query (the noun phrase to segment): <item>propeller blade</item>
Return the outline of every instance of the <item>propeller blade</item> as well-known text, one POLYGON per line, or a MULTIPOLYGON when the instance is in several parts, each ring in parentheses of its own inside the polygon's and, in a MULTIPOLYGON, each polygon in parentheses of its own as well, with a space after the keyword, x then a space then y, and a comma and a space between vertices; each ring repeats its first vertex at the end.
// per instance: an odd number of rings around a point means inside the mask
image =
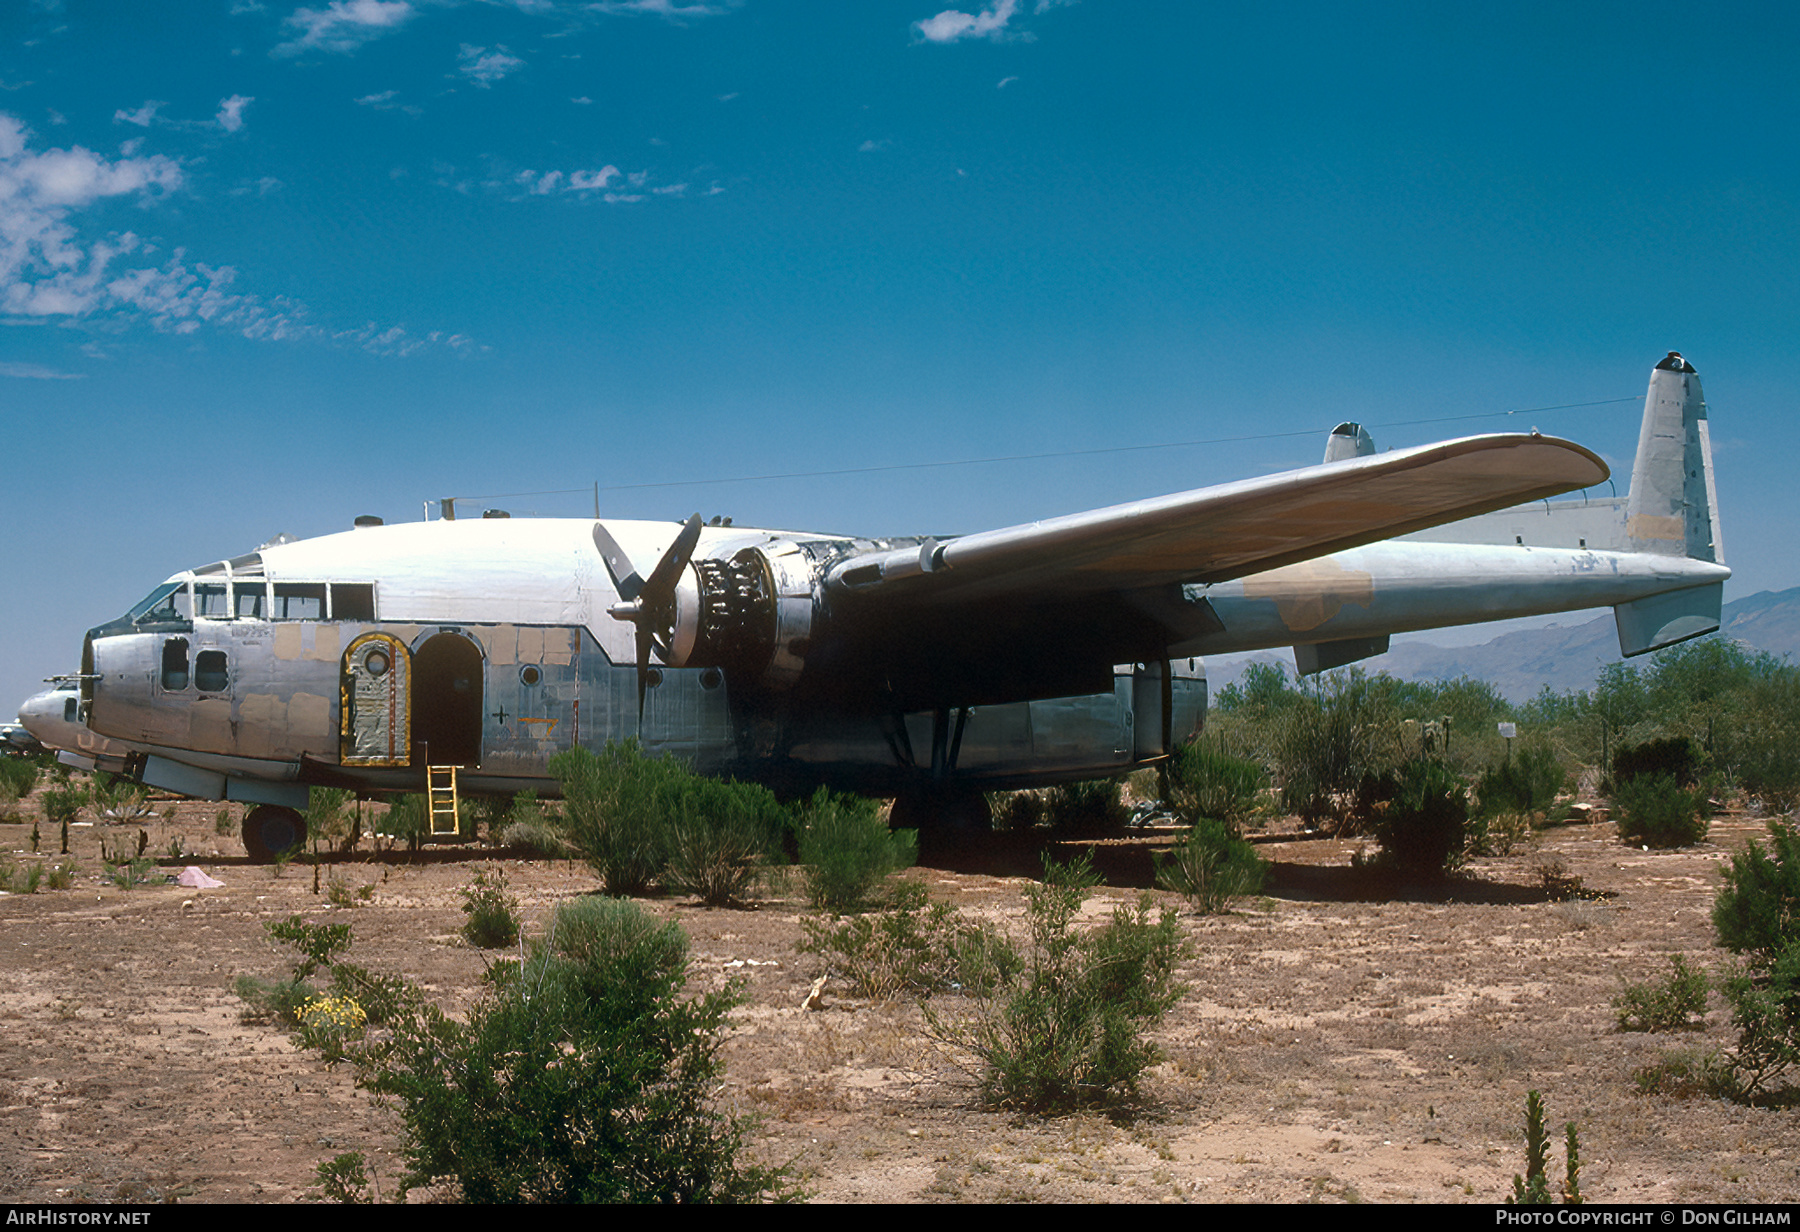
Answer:
POLYGON ((674 622, 676 590, 682 571, 687 567, 701 534, 703 521, 697 512, 688 519, 647 580, 641 577, 627 554, 602 524, 596 521, 592 537, 622 601, 608 610, 617 619, 631 621, 636 627, 635 645, 640 727, 643 716, 652 651, 668 639, 657 636, 674 622))
POLYGON ((593 539, 617 591, 623 601, 630 602, 636 600, 642 592, 644 580, 637 572, 631 560, 603 524, 596 521, 593 531, 593 539))
POLYGON ((643 584, 642 592, 646 606, 667 604, 672 605, 679 576, 686 567, 698 542, 703 522, 699 513, 691 516, 657 565, 648 581, 643 584))

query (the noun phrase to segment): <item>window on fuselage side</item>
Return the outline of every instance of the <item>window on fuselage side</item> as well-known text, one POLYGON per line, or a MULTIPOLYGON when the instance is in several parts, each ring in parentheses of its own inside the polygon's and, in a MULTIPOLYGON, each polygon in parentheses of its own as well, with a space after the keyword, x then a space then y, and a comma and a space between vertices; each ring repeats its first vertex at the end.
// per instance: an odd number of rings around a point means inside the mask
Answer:
POLYGON ((326 587, 324 583, 275 583, 271 618, 278 620, 323 620, 325 616, 326 587))
POLYGON ((190 618, 192 609, 186 582, 174 583, 165 583, 134 608, 129 615, 136 625, 151 625, 169 621, 186 620, 190 618))
POLYGON ((179 691, 188 688, 189 679, 188 640, 180 637, 171 637, 164 641, 162 650, 161 683, 164 691, 179 691))
POLYGON ((335 621, 350 621, 373 622, 375 618, 374 585, 367 583, 331 583, 331 619, 335 621))
POLYGON ((254 619, 261 619, 264 613, 267 595, 266 584, 261 580, 253 582, 233 582, 235 616, 239 618, 254 619))
POLYGON ((227 588, 224 583, 196 583, 194 590, 194 609, 196 617, 204 619, 223 620, 230 618, 231 612, 227 588))
POLYGON ((197 689, 202 692, 219 693, 227 691, 229 684, 227 656, 223 651, 209 650, 198 653, 195 661, 194 682, 197 689))

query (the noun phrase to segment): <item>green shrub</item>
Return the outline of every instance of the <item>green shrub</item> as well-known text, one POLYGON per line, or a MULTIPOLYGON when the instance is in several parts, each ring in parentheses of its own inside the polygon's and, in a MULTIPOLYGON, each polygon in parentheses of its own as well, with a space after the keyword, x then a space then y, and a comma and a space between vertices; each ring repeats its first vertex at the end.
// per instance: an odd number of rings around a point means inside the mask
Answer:
POLYGON ((1169 778, 1169 803, 1188 825, 1193 826, 1205 818, 1222 822, 1235 833, 1241 833, 1256 817, 1265 780, 1262 766, 1253 760, 1230 756, 1202 740, 1187 745, 1171 760, 1169 778))
POLYGON ((763 786, 691 776, 671 802, 667 833, 668 863, 666 878, 676 891, 692 894, 711 906, 739 906, 753 897, 763 870, 770 860, 779 856, 788 816, 771 793, 763 786))
POLYGON ((425 1002, 424 994, 416 987, 401 977, 372 972, 355 964, 339 961, 331 966, 331 987, 339 996, 351 998, 360 1006, 370 1025, 379 1026, 387 1025, 417 1011, 425 1002))
POLYGON ((0 801, 9 802, 20 799, 28 795, 36 784, 39 776, 39 767, 32 759, 23 757, 0 756, 0 801))
POLYGON ((971 1016, 951 1021, 926 1008, 932 1035, 973 1057, 985 1099, 993 1105, 1035 1112, 1061 1112, 1088 1105, 1115 1103, 1135 1096, 1142 1073, 1161 1055, 1142 1035, 1162 1020, 1185 992, 1174 971, 1184 948, 1174 913, 1165 911, 1153 920, 1147 898, 1134 910, 1120 906, 1106 926, 1084 933, 1073 928, 1076 915, 1096 880, 1086 859, 1064 866, 1046 860, 1046 880, 1026 890, 1030 943, 1015 974, 996 980, 990 991, 976 995, 971 1016))
POLYGON ((332 843, 342 852, 353 850, 360 837, 360 815, 352 811, 356 793, 347 789, 314 786, 309 789, 308 806, 305 813, 306 833, 310 840, 332 843))
POLYGON ((300 1005, 295 1013, 297 1039, 301 1046, 319 1051, 328 1067, 346 1058, 350 1044, 362 1039, 368 1020, 365 1010, 350 996, 319 994, 309 998, 300 1005))
POLYGON ((1052 787, 1045 797, 1045 818, 1049 825, 1062 832, 1073 834, 1094 834, 1109 833, 1123 828, 1131 816, 1122 799, 1121 785, 1117 780, 1101 779, 1062 784, 1052 787))
POLYGON ((1741 1094, 1738 1082, 1727 1059, 1716 1049, 1684 1048, 1665 1051, 1655 1061, 1632 1070, 1633 1081, 1640 1093, 1680 1098, 1697 1097, 1736 1099, 1741 1094))
POLYGON ((299 953, 292 972, 296 981, 308 979, 319 967, 329 965, 336 955, 348 949, 352 943, 352 927, 348 924, 317 925, 299 914, 282 921, 266 923, 265 928, 271 940, 294 948, 299 953))
POLYGON ((490 828, 490 835, 497 834, 499 843, 504 847, 522 849, 544 858, 556 859, 571 856, 573 849, 561 830, 559 821, 537 797, 535 791, 527 790, 514 796, 498 831, 490 828))
POLYGON ((875 802, 857 796, 838 795, 821 788, 802 810, 799 832, 799 856, 804 872, 808 901, 814 908, 839 913, 856 913, 877 904, 879 887, 891 873, 912 865, 917 859, 916 833, 909 831, 890 832, 875 802))
POLYGON ((409 852, 418 853, 429 833, 430 825, 428 799, 422 794, 404 794, 392 800, 385 814, 373 820, 372 827, 376 834, 389 838, 403 840, 407 845, 409 852))
POLYGON ((1202 819, 1178 841, 1166 861, 1160 856, 1155 859, 1157 885, 1184 895, 1202 914, 1223 912, 1235 898, 1260 892, 1269 865, 1256 854, 1252 845, 1237 836, 1223 821, 1202 819))
POLYGON ((459 891, 467 918, 460 933, 471 945, 486 949, 509 947, 518 939, 520 932, 520 915, 517 902, 507 891, 503 871, 496 869, 490 874, 485 871, 477 872, 471 883, 459 891))
POLYGON ((989 797, 994 829, 1006 831, 1030 830, 1046 823, 1047 811, 1044 799, 1038 792, 1026 791, 994 793, 989 797))
POLYGON ((644 894, 656 883, 667 866, 667 815, 672 798, 680 796, 679 780, 689 773, 670 757, 655 759, 644 756, 635 742, 608 745, 598 755, 579 746, 553 756, 549 768, 562 785, 566 831, 577 852, 594 869, 607 893, 620 896, 644 894))
POLYGON ((931 903, 923 886, 910 882, 896 884, 886 910, 826 922, 810 918, 801 920, 806 935, 798 950, 825 958, 831 973, 847 981, 858 995, 884 1000, 903 994, 922 996, 957 987, 983 991, 1016 974, 1020 963, 1015 948, 989 924, 963 922, 949 903, 931 903))
POLYGON ((1698 784, 1705 760, 1700 749, 1688 737, 1668 737, 1620 747, 1614 755, 1611 768, 1612 784, 1618 787, 1636 778, 1648 776, 1663 776, 1672 778, 1681 786, 1692 787, 1698 784))
POLYGON ((1476 789, 1479 816, 1488 817, 1501 813, 1524 814, 1549 813, 1557 796, 1566 789, 1568 778, 1553 750, 1545 746, 1523 748, 1517 755, 1483 772, 1476 789))
POLYGON ((464 1201, 487 1203, 740 1201, 792 1196, 784 1171, 751 1166, 741 1159, 751 1124, 718 1111, 711 1102, 721 1071, 720 1032, 738 996, 734 990, 685 997, 687 945, 676 925, 658 925, 629 902, 581 900, 557 912, 547 943, 537 944, 523 966, 501 981, 459 1022, 430 1006, 397 1024, 385 1042, 358 1055, 358 1084, 395 1099, 404 1127, 402 1188, 453 1183, 464 1201))
POLYGON ((1411 875, 1437 876, 1464 863, 1469 806, 1462 780, 1439 761, 1422 759, 1407 763, 1398 774, 1393 798, 1377 811, 1372 830, 1382 849, 1382 861, 1411 875))
POLYGON ((365 1156, 360 1152, 346 1152, 336 1156, 331 1160, 317 1166, 315 1173, 321 1190, 327 1200, 345 1204, 367 1204, 372 1200, 369 1194, 370 1181, 366 1169, 365 1156))
POLYGON ((1685 1029, 1690 1026, 1692 1017, 1705 1013, 1708 982, 1705 972, 1688 964, 1684 956, 1674 954, 1671 958, 1672 972, 1662 980, 1640 985, 1627 985, 1612 1003, 1619 1030, 1630 1032, 1659 1032, 1685 1029))
POLYGON ((1741 1098, 1752 1099, 1776 1078, 1800 1063, 1800 917, 1800 830, 1779 822, 1769 823, 1770 852, 1752 842, 1724 868, 1725 885, 1715 899, 1712 918, 1720 945, 1744 958, 1744 965, 1718 982, 1738 1032, 1738 1043, 1728 1062, 1741 1098))
POLYGON ((316 995, 317 990, 302 980, 267 981, 254 976, 240 975, 233 982, 233 993, 247 1004, 241 1018, 246 1022, 273 1021, 291 1029, 298 1027, 300 1008, 316 995))
POLYGON ((1631 844, 1662 848, 1686 846, 1701 842, 1708 830, 1708 793, 1704 787, 1687 788, 1673 775, 1662 773, 1640 773, 1616 783, 1612 798, 1619 811, 1618 831, 1622 840, 1631 844))
POLYGON ((39 798, 47 820, 57 824, 75 821, 81 809, 89 803, 90 793, 87 786, 66 782, 41 791, 39 798))

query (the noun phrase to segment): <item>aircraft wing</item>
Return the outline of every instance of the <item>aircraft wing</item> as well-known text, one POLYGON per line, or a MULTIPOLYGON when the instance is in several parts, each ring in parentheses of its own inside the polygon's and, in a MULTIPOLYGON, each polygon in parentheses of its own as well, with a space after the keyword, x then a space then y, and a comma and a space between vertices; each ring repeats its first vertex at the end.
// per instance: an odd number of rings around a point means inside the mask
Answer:
POLYGON ((1183 582, 1208 583, 1230 579, 1603 482, 1610 472, 1600 457, 1573 442, 1534 434, 1484 435, 1332 463, 905 548, 859 555, 836 563, 826 581, 834 592, 943 607, 988 599, 1062 599, 1183 582))

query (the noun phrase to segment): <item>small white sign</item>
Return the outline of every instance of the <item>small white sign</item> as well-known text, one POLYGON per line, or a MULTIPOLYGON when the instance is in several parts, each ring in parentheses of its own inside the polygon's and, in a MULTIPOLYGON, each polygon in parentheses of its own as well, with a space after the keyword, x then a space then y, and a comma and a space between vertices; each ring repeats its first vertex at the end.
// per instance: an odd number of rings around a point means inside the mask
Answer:
POLYGON ((1512 722, 1498 722, 1498 732, 1504 738, 1511 739, 1516 737, 1517 733, 1516 728, 1516 724, 1512 722))

